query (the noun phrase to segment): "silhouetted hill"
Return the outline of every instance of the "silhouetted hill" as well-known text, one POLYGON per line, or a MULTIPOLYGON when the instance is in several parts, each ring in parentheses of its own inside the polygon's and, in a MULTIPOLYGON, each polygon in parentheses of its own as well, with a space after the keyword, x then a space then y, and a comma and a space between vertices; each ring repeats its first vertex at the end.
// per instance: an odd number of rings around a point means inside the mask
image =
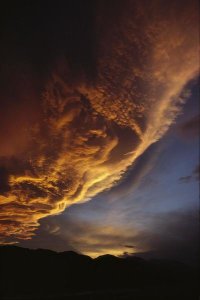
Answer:
POLYGON ((93 259, 88 256, 76 253, 72 251, 59 253, 49 250, 40 249, 34 250, 12 246, 2 246, 0 249, 0 269, 1 299, 44 299, 48 296, 56 295, 54 299, 145 299, 146 293, 150 296, 149 291, 159 291, 153 299, 166 299, 166 291, 171 291, 171 295, 169 299, 183 299, 189 293, 189 299, 197 299, 192 297, 192 293, 195 293, 196 285, 196 271, 192 268, 181 263, 161 260, 153 260, 149 261, 136 257, 121 258, 110 255, 104 255, 97 258, 93 259), (163 298, 156 298, 161 291, 165 291, 163 298), (178 291, 178 295, 173 291, 178 291), (93 297, 90 298, 92 292, 93 297), (176 294, 176 298, 172 297, 176 294))

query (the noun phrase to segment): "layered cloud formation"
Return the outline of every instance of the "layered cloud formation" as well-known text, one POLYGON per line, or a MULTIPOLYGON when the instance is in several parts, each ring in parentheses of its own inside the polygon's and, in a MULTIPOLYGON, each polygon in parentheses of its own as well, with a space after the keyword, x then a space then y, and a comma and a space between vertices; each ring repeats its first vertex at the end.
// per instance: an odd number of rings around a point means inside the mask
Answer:
POLYGON ((60 58, 56 68, 50 75, 41 93, 36 121, 31 121, 31 125, 23 136, 20 151, 11 154, 4 151, 0 158, 1 166, 0 209, 1 238, 2 242, 8 242, 12 239, 30 239, 39 225, 39 220, 47 216, 63 212, 65 208, 75 203, 87 201, 99 193, 110 188, 118 182, 126 171, 143 152, 153 143, 159 140, 174 121, 187 95, 183 90, 186 84, 198 74, 198 57, 197 20, 198 16, 195 2, 180 2, 168 4, 155 0, 151 5, 146 1, 127 1, 124 5, 121 13, 104 15, 104 5, 100 3, 95 16, 96 56, 95 68, 96 73, 92 81, 83 71, 75 79, 71 77, 71 70, 67 58, 60 58))

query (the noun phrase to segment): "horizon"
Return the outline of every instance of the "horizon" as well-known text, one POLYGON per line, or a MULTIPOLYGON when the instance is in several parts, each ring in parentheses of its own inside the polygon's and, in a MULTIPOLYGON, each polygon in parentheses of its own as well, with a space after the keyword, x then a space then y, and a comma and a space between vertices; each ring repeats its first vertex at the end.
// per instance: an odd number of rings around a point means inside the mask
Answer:
POLYGON ((167 258, 157 257, 159 258, 151 257, 144 257, 133 254, 129 255, 124 255, 116 256, 112 254, 106 253, 108 254, 104 254, 94 257, 81 253, 70 250, 64 251, 59 252, 54 250, 42 248, 26 248, 22 246, 12 245, 0 245, 0 250, 3 249, 7 250, 9 249, 13 249, 13 250, 17 249, 27 250, 34 253, 34 251, 43 251, 49 253, 49 252, 57 254, 65 254, 63 253, 70 254, 74 254, 78 256, 83 256, 91 259, 92 260, 96 260, 100 258, 109 257, 110 257, 123 260, 138 260, 146 262, 157 262, 155 261, 161 262, 176 263, 192 268, 198 269, 198 266, 195 264, 190 264, 177 260, 171 260, 167 258))

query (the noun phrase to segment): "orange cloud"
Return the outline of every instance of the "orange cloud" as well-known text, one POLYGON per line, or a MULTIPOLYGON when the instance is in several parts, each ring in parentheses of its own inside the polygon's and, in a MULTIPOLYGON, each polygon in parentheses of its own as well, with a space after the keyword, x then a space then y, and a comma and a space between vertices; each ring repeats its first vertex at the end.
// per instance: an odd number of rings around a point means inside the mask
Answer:
POLYGON ((164 12, 160 2, 156 2, 150 6, 144 1, 136 1, 134 5, 130 3, 116 26, 106 29, 99 17, 97 28, 99 55, 97 63, 97 77, 94 84, 89 84, 83 77, 81 81, 72 84, 68 73, 67 62, 65 75, 60 71, 54 73, 44 89, 42 97, 42 104, 43 110, 41 119, 31 127, 28 139, 29 145, 18 158, 21 168, 18 172, 11 170, 8 177, 9 190, 4 191, 0 196, 1 209, 0 213, 1 235, 3 241, 11 237, 15 239, 31 239, 39 225, 39 220, 47 216, 60 213, 72 204, 87 201, 99 193, 112 187, 119 180, 130 165, 153 143, 160 139, 174 121, 176 116, 180 111, 180 104, 184 103, 184 98, 180 96, 186 84, 198 74, 198 64, 197 15, 194 4, 183 6, 181 10, 175 5, 170 4, 164 12), (102 38, 98 30, 102 33, 102 38))

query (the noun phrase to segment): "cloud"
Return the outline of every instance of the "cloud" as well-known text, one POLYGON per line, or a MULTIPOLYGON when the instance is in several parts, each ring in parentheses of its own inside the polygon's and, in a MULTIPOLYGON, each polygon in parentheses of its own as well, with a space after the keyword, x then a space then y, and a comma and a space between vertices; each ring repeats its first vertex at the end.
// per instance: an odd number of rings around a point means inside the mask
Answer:
MULTIPOLYGON (((105 254, 132 256, 133 255, 146 258, 158 258, 171 259, 195 264, 197 262, 198 252, 199 227, 198 224, 198 212, 194 210, 186 211, 154 214, 146 213, 147 227, 129 227, 128 224, 119 224, 109 223, 106 221, 99 223, 95 221, 87 221, 80 218, 76 218, 71 214, 66 214, 62 217, 52 217, 40 221, 41 225, 35 237, 31 240, 21 241, 20 245, 24 247, 31 247, 48 248, 53 250, 62 251, 71 250, 83 253, 93 257, 105 254), (59 232, 57 231, 59 226, 59 232)), ((133 211, 132 217, 136 219, 141 212, 137 212, 135 216, 133 211)), ((141 218, 145 218, 144 214, 141 218)))
POLYGON ((194 176, 196 180, 200 180, 200 165, 197 165, 193 172, 193 176, 194 176))
POLYGON ((8 173, 6 169, 7 168, 1 167, 0 168, 0 193, 2 194, 9 191, 9 186, 8 177, 9 179, 8 173))
POLYGON ((179 130, 182 136, 188 138, 198 137, 199 135, 200 119, 200 115, 195 115, 197 116, 193 116, 190 120, 188 120, 180 126, 179 130))
MULTIPOLYGON (((37 235, 31 240, 25 240, 20 242, 20 245, 27 247, 36 247, 49 248, 53 250, 62 251, 71 250, 82 253, 86 254, 92 257, 97 257, 97 256, 109 253, 115 255, 120 255, 124 251, 128 249, 126 243, 130 242, 131 243, 133 239, 133 231, 129 232, 124 232, 123 228, 120 228, 120 226, 115 226, 106 223, 103 225, 96 222, 91 222, 84 220, 79 219, 75 219, 68 214, 65 218, 61 219, 54 217, 48 218, 47 223, 45 220, 41 220, 41 225, 37 235), (59 232, 57 230, 59 226, 59 232)), ((136 247, 134 248, 140 251, 140 248, 136 247)), ((131 246, 132 252, 133 250, 133 246, 131 246)))
POLYGON ((127 248, 131 248, 131 249, 136 247, 132 245, 123 245, 127 248))
MULTIPOLYGON (((62 212, 70 205, 87 201, 99 193, 114 187, 126 171, 149 147, 163 136, 178 114, 185 99, 183 91, 187 83, 197 76, 198 70, 197 10, 194 3, 180 2, 164 5, 159 1, 149 6, 145 1, 126 1, 119 18, 113 18, 113 25, 108 27, 110 15, 104 15, 104 10, 101 5, 94 16, 96 21, 93 33, 95 37, 95 60, 89 61, 95 65, 95 76, 93 81, 85 69, 87 64, 83 59, 92 55, 93 48, 84 49, 84 55, 80 55, 80 42, 75 38, 76 43, 72 42, 71 51, 63 57, 58 56, 56 65, 50 73, 42 88, 38 101, 38 112, 32 114, 28 108, 23 110, 22 125, 16 132, 17 137, 25 124, 28 128, 23 136, 19 149, 15 139, 14 143, 15 147, 8 146, 2 153, 2 166, 7 170, 2 172, 3 184, 3 191, 0 196, 1 206, 0 219, 2 223, 1 234, 2 238, 29 239, 33 237, 41 219, 62 212), (81 66, 74 65, 76 57, 81 66)), ((85 36, 86 40, 92 35, 89 31, 85 36)), ((14 126, 11 135, 13 141, 14 126)))
POLYGON ((199 228, 198 223, 199 223, 197 211, 192 210, 188 211, 176 212, 168 214, 163 214, 157 217, 157 219, 154 223, 154 227, 150 230, 141 234, 141 241, 149 250, 144 252, 143 254, 138 252, 136 255, 148 258, 166 258, 184 262, 196 265, 198 260, 199 242, 199 228))
POLYGON ((183 183, 187 183, 192 181, 195 180, 199 181, 200 177, 200 165, 197 165, 193 171, 191 175, 185 176, 179 178, 179 181, 183 183))

